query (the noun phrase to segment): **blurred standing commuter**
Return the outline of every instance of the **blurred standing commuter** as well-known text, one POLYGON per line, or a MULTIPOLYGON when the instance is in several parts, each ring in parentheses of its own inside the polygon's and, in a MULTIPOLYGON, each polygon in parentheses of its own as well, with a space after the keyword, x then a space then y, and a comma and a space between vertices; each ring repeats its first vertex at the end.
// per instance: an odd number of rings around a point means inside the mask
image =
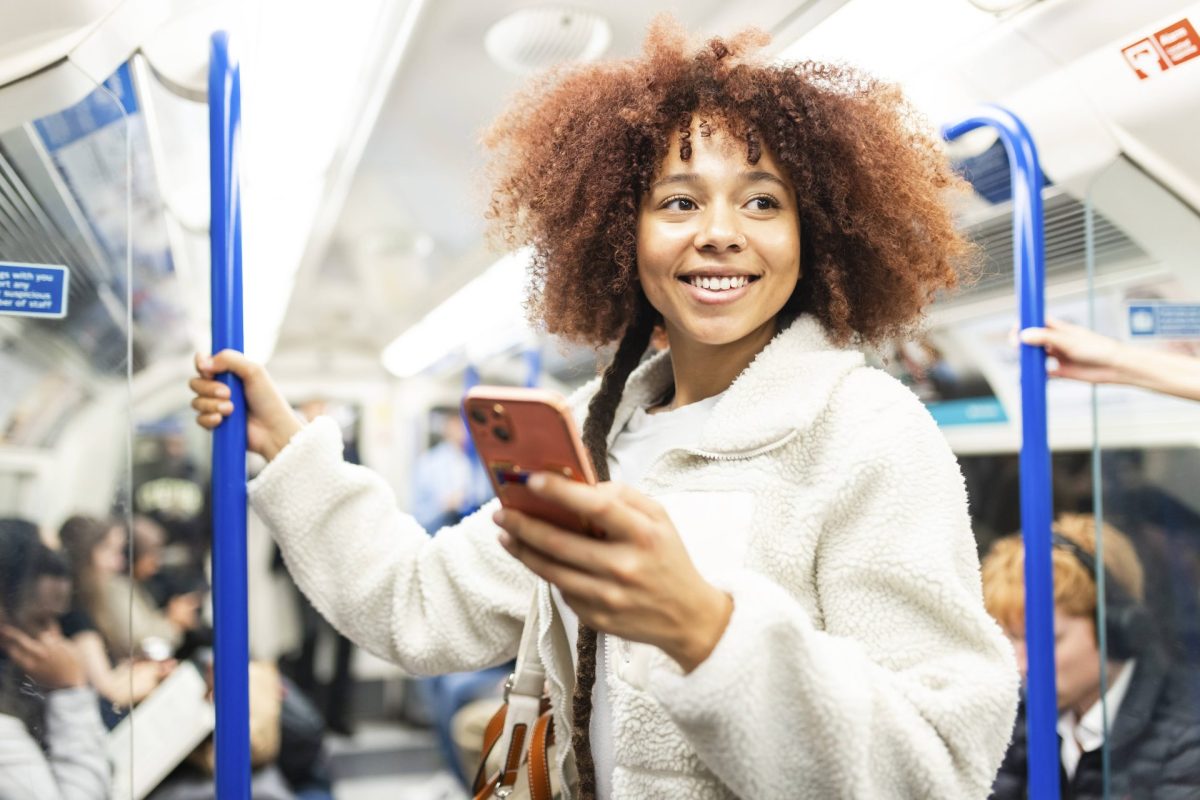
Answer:
POLYGON ((477 470, 468 452, 468 433, 458 410, 453 408, 437 408, 431 413, 440 423, 438 440, 417 458, 413 467, 412 514, 427 532, 433 534, 442 528, 456 523, 490 499, 490 491, 480 491, 476 474, 477 470))
MULTIPOLYGON (((468 434, 459 409, 452 407, 438 407, 431 410, 431 417, 439 423, 437 440, 417 458, 413 466, 412 515, 430 535, 456 524, 487 501, 492 494, 480 466, 470 457, 468 434), (478 489, 481 477, 485 490, 478 489)), ((465 787, 472 778, 463 770, 452 734, 452 718, 459 709, 475 699, 498 692, 512 665, 507 664, 485 670, 468 672, 454 672, 421 679, 415 684, 420 698, 426 705, 444 760, 465 787)))
MULTIPOLYGON (((354 731, 351 710, 353 682, 352 668, 354 643, 326 621, 314 607, 306 594, 295 587, 295 595, 301 632, 299 652, 279 659, 281 668, 303 693, 321 708, 325 726, 331 731, 344 735, 351 735, 354 731), (323 682, 318 679, 317 653, 321 638, 331 638, 333 643, 333 663, 329 682, 323 682)), ((300 403, 298 410, 299 417, 310 422, 331 410, 329 403, 322 398, 312 398, 300 403)), ((344 456, 349 463, 358 463, 357 435, 339 424, 344 456)), ((281 554, 277 551, 274 564, 276 568, 290 572, 281 554)))

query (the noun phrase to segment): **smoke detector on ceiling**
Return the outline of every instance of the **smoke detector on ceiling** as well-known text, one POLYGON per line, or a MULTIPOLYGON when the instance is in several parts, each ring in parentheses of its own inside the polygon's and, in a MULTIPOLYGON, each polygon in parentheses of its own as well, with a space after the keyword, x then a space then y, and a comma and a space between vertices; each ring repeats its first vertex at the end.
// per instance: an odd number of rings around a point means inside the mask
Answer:
POLYGON ((611 40, 611 29, 606 19, 596 14, 560 6, 546 6, 519 10, 499 20, 491 26, 485 36, 485 48, 492 59, 507 70, 520 74, 527 74, 565 62, 594 60, 604 53, 611 40))

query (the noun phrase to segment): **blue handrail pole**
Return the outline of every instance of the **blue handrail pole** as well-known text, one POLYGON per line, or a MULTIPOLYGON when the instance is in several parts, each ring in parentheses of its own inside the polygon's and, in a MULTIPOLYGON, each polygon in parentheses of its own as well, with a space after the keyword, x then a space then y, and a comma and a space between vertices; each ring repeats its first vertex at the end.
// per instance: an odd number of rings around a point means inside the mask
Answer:
MULTIPOLYGON (((1056 728, 1058 718, 1055 686, 1051 541, 1052 504, 1050 456, 1047 431, 1045 351, 1042 347, 1020 344, 1022 445, 1020 456, 1020 489, 1021 519, 1025 552, 1027 676, 1026 693, 1029 797, 1033 800, 1059 800, 1059 751, 1056 728)), ((1044 220, 1041 194, 1042 176, 1034 141, 1021 119, 1002 107, 987 105, 959 123, 943 127, 942 134, 949 141, 984 125, 996 129, 1008 155, 1012 185, 1015 274, 1021 329, 1044 325, 1044 220)))
MULTIPOLYGON (((230 388, 234 411, 215 431, 212 474, 213 526, 212 563, 213 581, 216 796, 224 800, 250 800, 250 759, 248 675, 249 667, 247 600, 246 523, 246 415, 244 391, 240 379, 227 372, 218 378, 230 388)), ((216 32, 211 41, 209 80, 211 299, 213 352, 225 349, 244 350, 243 331, 240 196, 236 159, 240 120, 240 77, 238 65, 230 52, 228 33, 216 32)))

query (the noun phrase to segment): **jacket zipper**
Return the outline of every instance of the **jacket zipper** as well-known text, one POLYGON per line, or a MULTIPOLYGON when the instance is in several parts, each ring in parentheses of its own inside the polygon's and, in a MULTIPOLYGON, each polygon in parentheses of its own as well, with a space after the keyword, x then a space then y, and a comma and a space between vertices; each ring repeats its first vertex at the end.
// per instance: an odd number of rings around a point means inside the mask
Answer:
POLYGON ((673 448, 662 453, 646 470, 642 480, 642 484, 652 483, 660 464, 674 454, 681 453, 714 461, 730 461, 743 460, 767 453, 786 445, 800 433, 796 428, 783 437, 775 441, 751 450, 739 451, 731 453, 717 453, 691 448, 673 448))

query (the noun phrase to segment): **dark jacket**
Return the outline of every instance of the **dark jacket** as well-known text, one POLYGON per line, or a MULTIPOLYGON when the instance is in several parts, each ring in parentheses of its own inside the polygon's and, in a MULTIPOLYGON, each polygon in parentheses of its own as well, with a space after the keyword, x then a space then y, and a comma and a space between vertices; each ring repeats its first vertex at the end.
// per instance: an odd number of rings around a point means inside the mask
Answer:
MULTIPOLYGON (((1200 797, 1200 695, 1197 676, 1179 668, 1169 669, 1160 658, 1139 658, 1127 693, 1119 709, 1110 737, 1111 800, 1193 800, 1200 797)), ((996 800, 1022 800, 1027 797, 1027 754, 1024 704, 1022 701, 1010 747, 994 784, 992 797, 996 800)), ((1105 799, 1102 766, 1102 751, 1083 753, 1072 780, 1060 771, 1061 796, 1066 800, 1105 799)))

